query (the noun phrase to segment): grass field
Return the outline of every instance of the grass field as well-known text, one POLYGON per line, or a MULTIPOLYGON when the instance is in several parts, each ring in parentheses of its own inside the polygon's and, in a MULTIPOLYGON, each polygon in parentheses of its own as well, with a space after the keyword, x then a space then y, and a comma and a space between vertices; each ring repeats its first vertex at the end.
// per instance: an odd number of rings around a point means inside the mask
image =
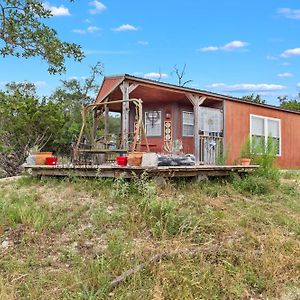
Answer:
POLYGON ((181 181, 175 181, 159 186, 145 178, 137 179, 130 183, 121 179, 115 182, 108 180, 86 180, 75 178, 63 180, 52 179, 44 180, 25 178, 16 181, 0 183, 0 299, 182 299, 300 299, 300 200, 299 175, 286 173, 280 181, 255 176, 208 181, 200 183, 181 181), (119 283, 112 286, 112 281, 124 272, 141 265, 141 269, 135 269, 129 277, 123 276, 119 283))

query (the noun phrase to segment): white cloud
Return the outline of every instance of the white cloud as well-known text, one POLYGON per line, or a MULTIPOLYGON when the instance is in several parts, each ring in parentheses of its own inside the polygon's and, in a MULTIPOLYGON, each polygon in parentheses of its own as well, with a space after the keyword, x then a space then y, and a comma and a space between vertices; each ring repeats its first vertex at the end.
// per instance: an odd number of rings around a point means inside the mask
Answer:
POLYGON ((291 73, 285 72, 287 73, 280 73, 276 75, 279 77, 284 78, 288 78, 293 77, 293 74, 291 73))
POLYGON ((296 86, 299 88, 300 88, 300 84, 299 82, 296 86))
POLYGON ((228 43, 221 48, 223 50, 227 51, 231 51, 237 49, 243 48, 247 46, 248 44, 247 42, 239 41, 233 41, 229 43, 228 43))
POLYGON ((71 15, 69 9, 65 7, 62 5, 58 7, 54 6, 51 6, 47 1, 45 4, 44 2, 44 7, 49 10, 50 10, 52 15, 55 16, 69 16, 71 15))
POLYGON ((281 9, 278 9, 278 13, 282 15, 287 18, 292 19, 300 19, 300 9, 283 8, 279 8, 281 9))
POLYGON ((244 41, 234 40, 222 46, 210 46, 201 48, 200 51, 205 52, 225 51, 233 51, 235 50, 244 48, 250 44, 244 41))
POLYGON ((144 78, 151 79, 164 79, 168 77, 169 76, 165 73, 152 72, 145 74, 144 73, 144 78))
POLYGON ((212 52, 217 51, 221 48, 213 46, 207 46, 209 47, 205 47, 201 48, 201 51, 204 52, 212 52))
POLYGON ((137 44, 144 46, 150 45, 149 44, 149 42, 147 41, 138 41, 137 44))
POLYGON ((132 25, 128 24, 124 24, 112 30, 119 32, 130 31, 137 31, 138 29, 138 28, 132 25))
POLYGON ((85 34, 86 32, 86 31, 81 29, 74 29, 72 30, 74 33, 85 34))
POLYGON ((219 90, 223 92, 264 92, 277 91, 285 89, 285 86, 276 84, 254 84, 246 83, 229 85, 222 83, 216 83, 209 85, 206 87, 219 90))
POLYGON ((87 29, 88 32, 91 33, 97 32, 101 30, 102 29, 96 26, 89 26, 87 29))
POLYGON ((294 48, 292 49, 288 49, 284 51, 281 55, 281 57, 285 57, 286 58, 296 56, 300 56, 300 48, 294 48))
POLYGON ((99 1, 96 0, 89 2, 89 6, 92 6, 93 8, 89 10, 89 13, 95 15, 93 14, 98 14, 102 12, 102 11, 106 9, 106 6, 102 3, 99 1))
POLYGON ((89 26, 86 30, 84 29, 74 29, 73 32, 75 33, 84 34, 89 33, 93 33, 101 31, 101 28, 100 28, 96 26, 89 26))

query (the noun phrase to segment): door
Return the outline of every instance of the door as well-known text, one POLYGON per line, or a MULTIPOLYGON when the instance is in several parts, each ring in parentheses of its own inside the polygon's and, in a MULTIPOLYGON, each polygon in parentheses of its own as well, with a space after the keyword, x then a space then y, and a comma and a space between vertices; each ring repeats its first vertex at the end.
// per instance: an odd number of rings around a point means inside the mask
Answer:
POLYGON ((223 160, 223 111, 219 109, 212 108, 206 107, 199 107, 199 119, 200 151, 200 163, 208 165, 213 165, 220 164, 223 160))

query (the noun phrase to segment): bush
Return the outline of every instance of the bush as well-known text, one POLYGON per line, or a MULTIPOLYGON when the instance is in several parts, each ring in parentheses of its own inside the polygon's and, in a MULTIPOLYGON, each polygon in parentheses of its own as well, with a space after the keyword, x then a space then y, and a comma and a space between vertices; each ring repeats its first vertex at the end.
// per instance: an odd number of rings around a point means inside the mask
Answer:
POLYGON ((257 175, 249 175, 242 178, 237 178, 233 180, 233 187, 240 192, 244 192, 249 193, 253 195, 262 195, 267 194, 271 192, 275 189, 275 183, 273 180, 266 178, 261 177, 257 175))

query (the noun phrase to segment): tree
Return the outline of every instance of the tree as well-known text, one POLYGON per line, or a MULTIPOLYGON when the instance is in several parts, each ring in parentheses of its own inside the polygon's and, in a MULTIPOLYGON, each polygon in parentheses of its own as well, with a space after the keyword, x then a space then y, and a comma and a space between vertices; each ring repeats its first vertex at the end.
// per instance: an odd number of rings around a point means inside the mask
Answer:
POLYGON ((58 38, 56 31, 43 23, 43 19, 51 18, 51 11, 45 6, 41 0, 0 0, 0 55, 4 57, 11 55, 12 56, 28 58, 31 57, 40 57, 48 62, 48 71, 52 74, 65 72, 65 57, 69 58, 73 57, 76 61, 80 61, 85 57, 80 46, 76 44, 62 41, 58 38))
POLYGON ((20 90, 14 83, 15 90, 8 89, 6 92, 0 90, 0 169, 4 170, 7 176, 12 176, 19 173, 20 167, 25 160, 29 153, 30 149, 38 145, 44 144, 45 149, 52 150, 59 147, 59 137, 65 135, 62 129, 65 123, 65 118, 62 107, 59 103, 55 103, 46 99, 40 99, 33 94, 32 85, 29 84, 29 91, 25 90, 24 94, 18 91, 24 89, 24 85, 20 84, 20 90))
POLYGON ((186 74, 186 65, 185 63, 183 67, 181 70, 176 66, 178 65, 174 65, 173 70, 173 72, 172 73, 176 75, 178 80, 178 86, 184 87, 185 86, 189 83, 190 83, 194 80, 188 80, 184 81, 183 79, 186 74))
POLYGON ((262 99, 260 95, 258 93, 256 96, 252 93, 251 95, 243 96, 242 99, 244 99, 244 100, 256 103, 264 104, 267 102, 263 99, 262 99))
POLYGON ((80 81, 78 78, 74 78, 67 80, 61 80, 62 85, 55 90, 50 97, 50 100, 61 105, 65 115, 65 123, 62 130, 66 133, 60 136, 60 140, 58 144, 60 145, 60 151, 65 152, 70 147, 71 143, 75 141, 79 133, 81 126, 82 122, 81 113, 82 106, 90 104, 94 102, 96 92, 98 92, 100 85, 99 79, 103 76, 103 65, 101 62, 97 62, 95 65, 90 68, 90 75, 86 78, 80 81))
POLYGON ((282 97, 278 97, 278 99, 280 103, 280 107, 283 108, 292 110, 300 112, 300 93, 299 93, 297 99, 290 99, 286 96, 282 97))

